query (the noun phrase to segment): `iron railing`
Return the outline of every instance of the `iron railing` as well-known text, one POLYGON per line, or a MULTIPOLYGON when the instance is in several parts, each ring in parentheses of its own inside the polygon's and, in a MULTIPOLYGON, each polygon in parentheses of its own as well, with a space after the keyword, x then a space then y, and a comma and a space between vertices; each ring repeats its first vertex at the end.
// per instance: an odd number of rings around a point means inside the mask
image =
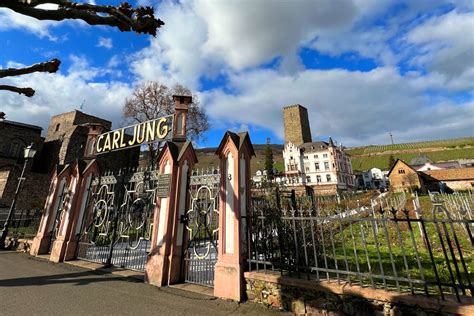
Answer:
POLYGON ((86 211, 82 219, 80 237, 77 252, 77 258, 84 260, 111 265, 138 271, 144 271, 147 256, 151 248, 151 235, 153 224, 153 217, 158 186, 159 172, 157 165, 153 168, 139 169, 129 169, 125 168, 115 172, 107 172, 92 179, 89 190, 86 211))
MULTIPOLYGON (((13 216, 9 226, 9 236, 16 238, 32 238, 36 235, 40 222, 42 214, 42 208, 36 209, 26 209, 16 210, 13 216)), ((6 220, 9 209, 5 208, 0 208, 0 227, 3 227, 5 220, 6 220)))
POLYGON ((279 209, 261 201, 255 202, 248 215, 249 227, 249 270, 266 271, 277 271, 283 275, 302 277, 312 280, 354 284, 397 291, 439 296, 444 300, 446 295, 454 294, 459 302, 463 296, 472 296, 474 292, 473 284, 474 268, 473 235, 474 221, 468 217, 468 212, 463 211, 458 213, 465 217, 453 216, 446 208, 443 200, 435 194, 432 198, 433 209, 423 212, 416 202, 413 210, 378 207, 361 207, 350 210, 326 212, 316 209, 279 209))

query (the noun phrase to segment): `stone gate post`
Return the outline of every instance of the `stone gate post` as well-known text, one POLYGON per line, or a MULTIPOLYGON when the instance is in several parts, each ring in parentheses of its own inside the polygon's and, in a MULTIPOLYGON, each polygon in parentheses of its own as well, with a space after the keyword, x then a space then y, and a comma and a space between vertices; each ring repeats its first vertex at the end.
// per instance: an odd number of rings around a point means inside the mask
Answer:
POLYGON ((162 286, 179 281, 181 272, 181 258, 182 236, 184 227, 180 220, 180 215, 184 215, 186 210, 187 194, 187 181, 189 173, 197 160, 194 150, 190 142, 167 142, 161 151, 158 157, 158 161, 160 173, 160 178, 164 179, 161 186, 157 190, 156 204, 154 216, 154 222, 151 242, 152 244, 152 249, 147 259, 145 270, 145 281, 156 286, 162 286))
POLYGON ((71 260, 75 258, 82 220, 84 215, 89 192, 90 185, 94 174, 98 174, 98 166, 95 160, 88 163, 82 160, 78 160, 74 165, 68 190, 68 199, 65 203, 61 220, 58 230, 58 235, 52 246, 50 261, 57 262, 65 260, 71 260))
POLYGON ((215 268, 214 295, 218 297, 242 301, 245 289, 245 285, 243 277, 246 248, 246 224, 243 218, 246 216, 250 200, 250 158, 255 155, 248 133, 241 133, 237 134, 227 131, 216 152, 220 159, 221 177, 221 182, 219 210, 219 236, 218 259, 215 268))
POLYGON ((34 256, 48 253, 51 237, 51 233, 57 213, 61 206, 60 204, 64 193, 69 183, 69 178, 72 166, 68 165, 64 167, 57 166, 53 172, 51 180, 50 190, 45 203, 44 210, 39 226, 38 231, 34 239, 29 253, 34 256))

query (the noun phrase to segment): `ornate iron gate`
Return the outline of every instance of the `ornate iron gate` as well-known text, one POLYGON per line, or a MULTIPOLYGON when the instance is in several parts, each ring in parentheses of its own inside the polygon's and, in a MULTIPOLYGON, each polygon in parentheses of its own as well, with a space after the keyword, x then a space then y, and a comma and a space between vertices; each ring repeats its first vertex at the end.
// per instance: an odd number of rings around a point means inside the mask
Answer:
POLYGON ((185 249, 184 260, 185 266, 184 270, 186 282, 199 284, 212 287, 214 283, 214 271, 217 260, 219 216, 218 206, 220 183, 220 173, 219 169, 213 169, 204 171, 195 171, 190 178, 189 185, 190 200, 189 205, 190 209, 187 212, 186 234, 188 237, 187 245, 185 249))
POLYGON ((94 179, 91 184, 90 195, 89 215, 84 217, 82 225, 77 257, 82 259, 100 263, 108 264, 139 271, 144 271, 147 256, 151 247, 150 243, 155 203, 155 196, 159 174, 159 170, 139 170, 141 171, 129 172, 107 173, 94 179))

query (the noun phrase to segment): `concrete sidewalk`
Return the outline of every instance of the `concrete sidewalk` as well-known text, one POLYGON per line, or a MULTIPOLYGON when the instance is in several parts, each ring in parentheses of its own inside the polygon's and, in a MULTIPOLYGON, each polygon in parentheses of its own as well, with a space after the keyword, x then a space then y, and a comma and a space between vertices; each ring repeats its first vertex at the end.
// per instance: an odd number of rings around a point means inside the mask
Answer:
POLYGON ((104 271, 93 271, 69 264, 54 264, 25 254, 2 251, 0 255, 0 314, 5 315, 128 315, 220 315, 228 314, 269 315, 280 313, 252 303, 238 304, 234 302, 221 300, 197 293, 193 293, 174 288, 159 288, 145 284, 134 278, 128 278, 104 271))

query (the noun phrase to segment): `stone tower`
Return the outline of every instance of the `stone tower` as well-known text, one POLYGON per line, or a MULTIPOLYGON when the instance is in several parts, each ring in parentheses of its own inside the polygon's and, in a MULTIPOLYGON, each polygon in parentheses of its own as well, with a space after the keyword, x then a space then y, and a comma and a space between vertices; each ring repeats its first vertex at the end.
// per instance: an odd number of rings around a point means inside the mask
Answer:
POLYGON ((308 116, 308 112, 306 108, 298 104, 294 105, 290 105, 283 108, 284 127, 285 139, 285 144, 290 142, 296 145, 300 145, 304 143, 312 142, 312 138, 311 133, 308 116))

